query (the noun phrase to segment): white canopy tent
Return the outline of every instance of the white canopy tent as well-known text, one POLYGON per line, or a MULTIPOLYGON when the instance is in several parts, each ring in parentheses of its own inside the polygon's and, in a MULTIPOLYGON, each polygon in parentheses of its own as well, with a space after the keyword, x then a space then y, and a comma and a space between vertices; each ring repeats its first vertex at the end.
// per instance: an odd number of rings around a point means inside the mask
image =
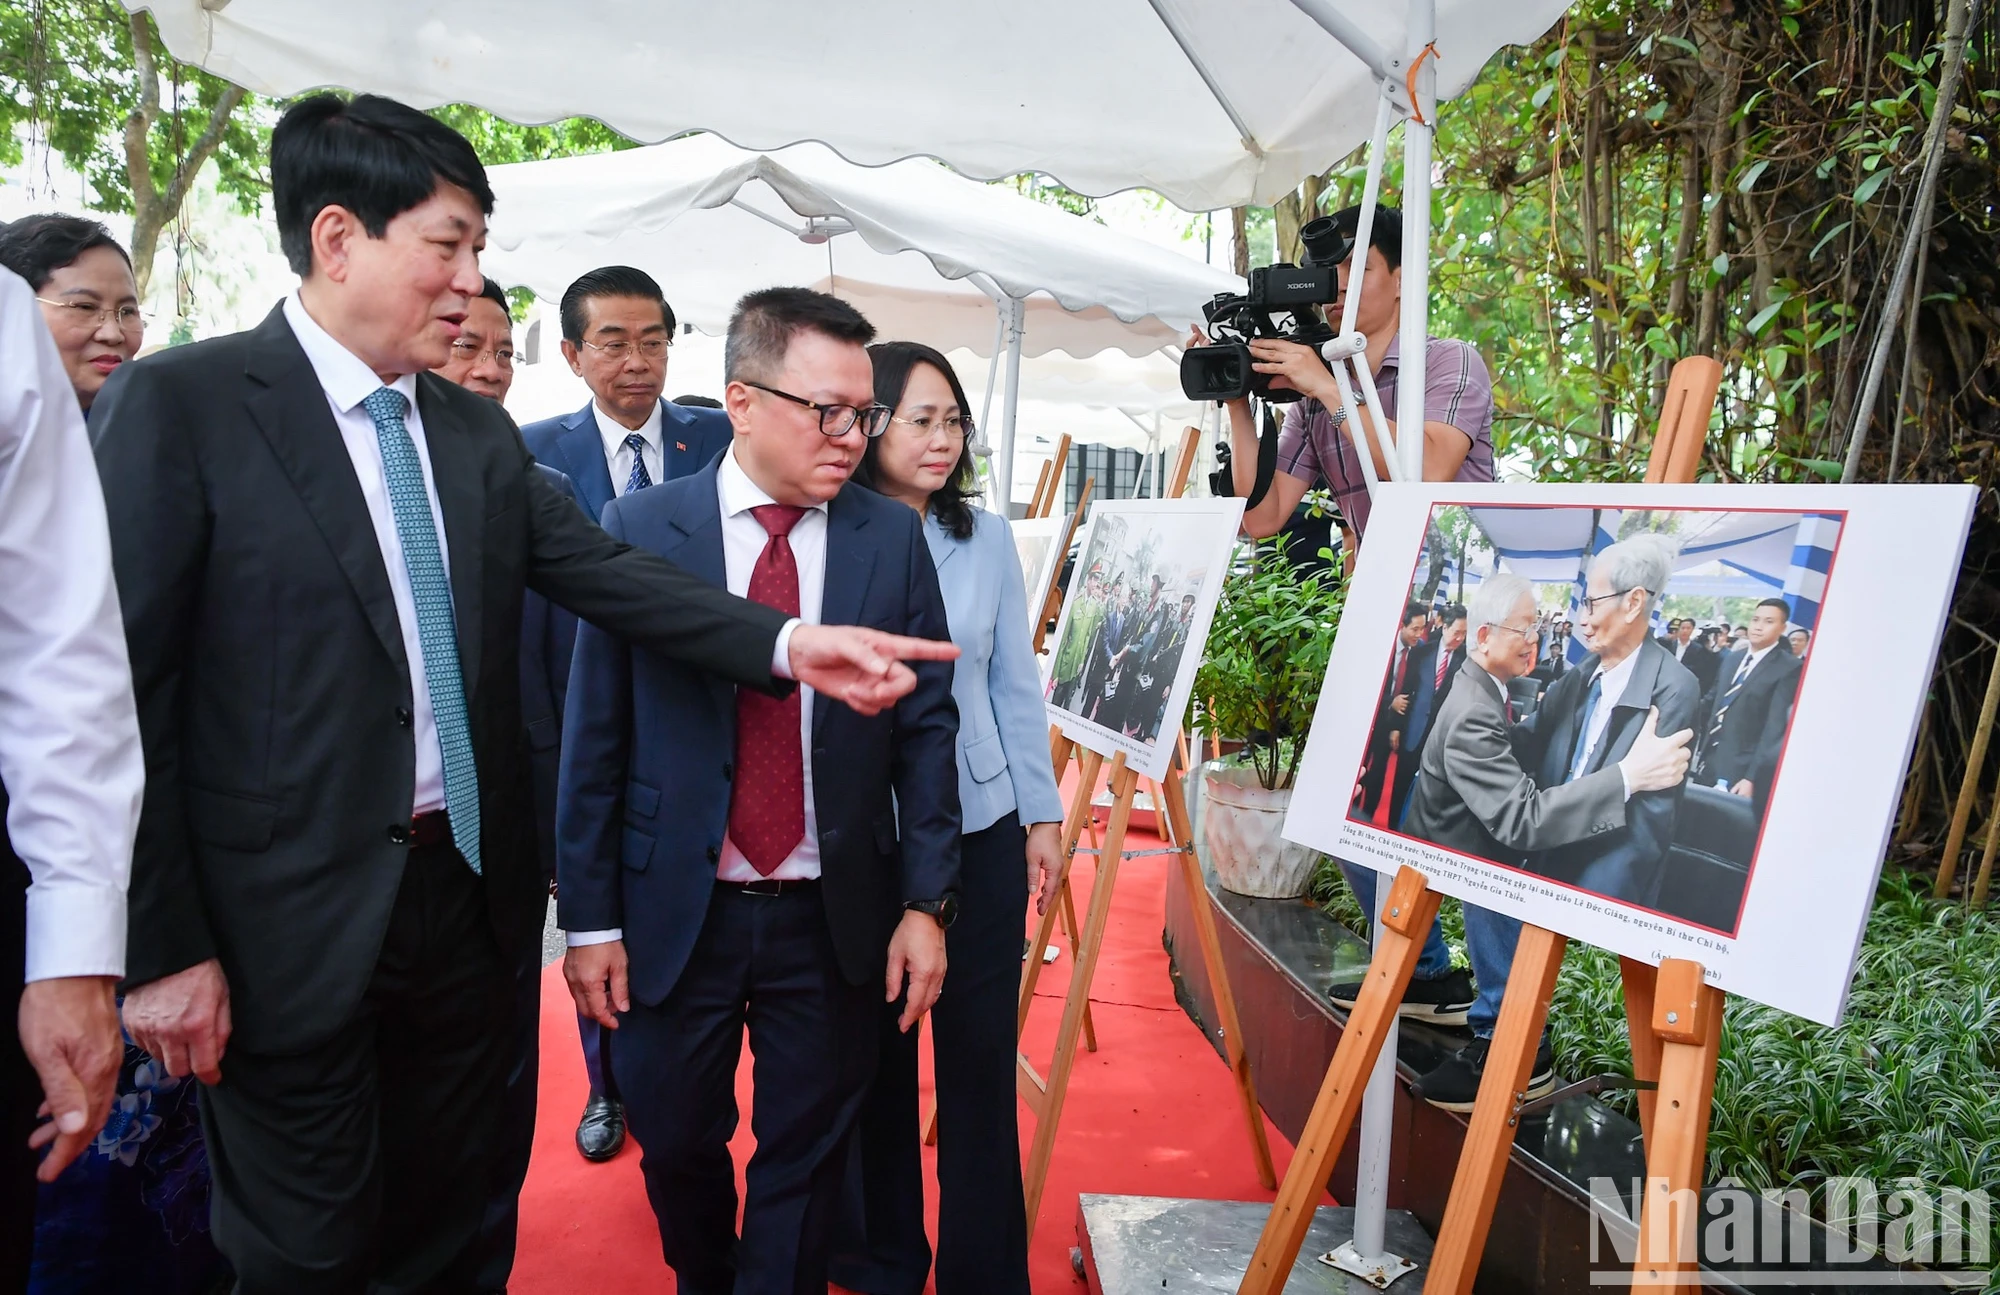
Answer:
MULTIPOLYGON (((1106 351, 1139 359, 1178 344, 1213 294, 1242 290, 1242 280, 1202 262, 991 185, 966 179, 925 158, 864 169, 810 142, 761 155, 704 134, 646 148, 492 168, 496 208, 484 263, 491 276, 554 301, 579 274, 610 261, 637 265, 661 281, 682 320, 711 335, 723 332, 733 303, 746 291, 778 283, 819 287, 855 304, 886 337, 904 337, 988 357, 1005 353, 1006 369, 993 462, 997 498, 1010 499, 1020 359, 1062 352, 1085 358, 1106 351)), ((1099 387, 1118 384, 1118 377, 1096 371, 1083 380, 1099 387)), ((1129 408, 1129 398, 1100 402, 1129 408)))

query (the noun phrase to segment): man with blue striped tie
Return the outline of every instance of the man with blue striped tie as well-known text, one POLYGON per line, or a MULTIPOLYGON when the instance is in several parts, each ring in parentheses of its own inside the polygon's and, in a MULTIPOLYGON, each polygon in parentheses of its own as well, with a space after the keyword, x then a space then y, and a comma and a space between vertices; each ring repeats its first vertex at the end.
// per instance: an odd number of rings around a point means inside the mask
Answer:
POLYGON ((477 153, 450 127, 392 100, 319 94, 294 103, 274 129, 270 173, 282 247, 302 283, 258 328, 122 364, 97 399, 94 432, 145 756, 146 786, 132 868, 125 1026, 170 1075, 198 1075, 214 1190, 213 1231, 245 1294, 473 1289, 474 1238, 493 1173, 514 969, 538 941, 548 896, 534 847, 518 673, 522 603, 527 589, 722 682, 782 695, 796 680, 872 714, 908 692, 916 678, 897 658, 949 659, 953 649, 850 628, 810 626, 732 596, 607 536, 544 478, 500 406, 436 376, 484 284, 477 263, 493 198, 477 153))

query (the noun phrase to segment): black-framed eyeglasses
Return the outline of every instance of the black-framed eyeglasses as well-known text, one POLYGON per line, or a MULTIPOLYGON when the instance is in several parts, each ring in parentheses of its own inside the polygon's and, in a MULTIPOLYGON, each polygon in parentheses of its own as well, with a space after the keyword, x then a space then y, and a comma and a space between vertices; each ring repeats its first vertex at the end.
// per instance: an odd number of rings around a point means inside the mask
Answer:
POLYGON ((844 404, 823 404, 759 382, 743 379, 745 385, 776 396, 819 413, 820 433, 830 437, 839 437, 858 427, 863 436, 871 439, 882 435, 893 412, 889 406, 874 404, 862 407, 844 404))
POLYGON ((1641 586, 1631 586, 1611 593, 1592 597, 1586 596, 1580 600, 1586 614, 1594 615, 1596 607, 1599 603, 1621 598, 1641 586))

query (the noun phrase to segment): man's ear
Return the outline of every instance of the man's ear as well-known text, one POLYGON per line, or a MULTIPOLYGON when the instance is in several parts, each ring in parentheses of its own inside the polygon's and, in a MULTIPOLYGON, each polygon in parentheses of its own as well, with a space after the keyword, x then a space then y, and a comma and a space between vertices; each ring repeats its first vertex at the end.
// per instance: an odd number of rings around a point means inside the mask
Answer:
POLYGON ((576 376, 582 377, 580 350, 578 344, 564 337, 560 344, 561 353, 576 376))
POLYGON ((313 273, 324 277, 332 282, 344 282, 348 275, 352 250, 355 240, 369 236, 356 215, 347 207, 329 203, 319 211, 310 224, 308 234, 313 273))

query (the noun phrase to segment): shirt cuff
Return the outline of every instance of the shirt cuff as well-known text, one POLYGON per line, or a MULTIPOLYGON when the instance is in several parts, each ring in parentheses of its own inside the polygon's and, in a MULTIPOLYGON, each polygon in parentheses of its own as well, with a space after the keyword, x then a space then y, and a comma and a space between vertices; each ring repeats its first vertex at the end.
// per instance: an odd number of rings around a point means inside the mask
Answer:
POLYGON ((775 677, 796 682, 796 677, 791 666, 789 653, 791 637, 794 630, 803 622, 798 618, 792 618, 781 627, 774 646, 771 670, 775 677))
POLYGON ((127 927, 127 898, 122 887, 66 885, 59 887, 44 885, 32 886, 26 897, 26 982, 64 977, 124 975, 127 927))
POLYGON ((1629 773, 1621 760, 1618 766, 1621 778, 1621 782, 1623 789, 1623 798, 1628 801, 1633 793, 1629 773))
POLYGON ((566 933, 566 945, 571 948, 582 947, 622 940, 622 927, 613 929, 594 931, 575 931, 566 933))

